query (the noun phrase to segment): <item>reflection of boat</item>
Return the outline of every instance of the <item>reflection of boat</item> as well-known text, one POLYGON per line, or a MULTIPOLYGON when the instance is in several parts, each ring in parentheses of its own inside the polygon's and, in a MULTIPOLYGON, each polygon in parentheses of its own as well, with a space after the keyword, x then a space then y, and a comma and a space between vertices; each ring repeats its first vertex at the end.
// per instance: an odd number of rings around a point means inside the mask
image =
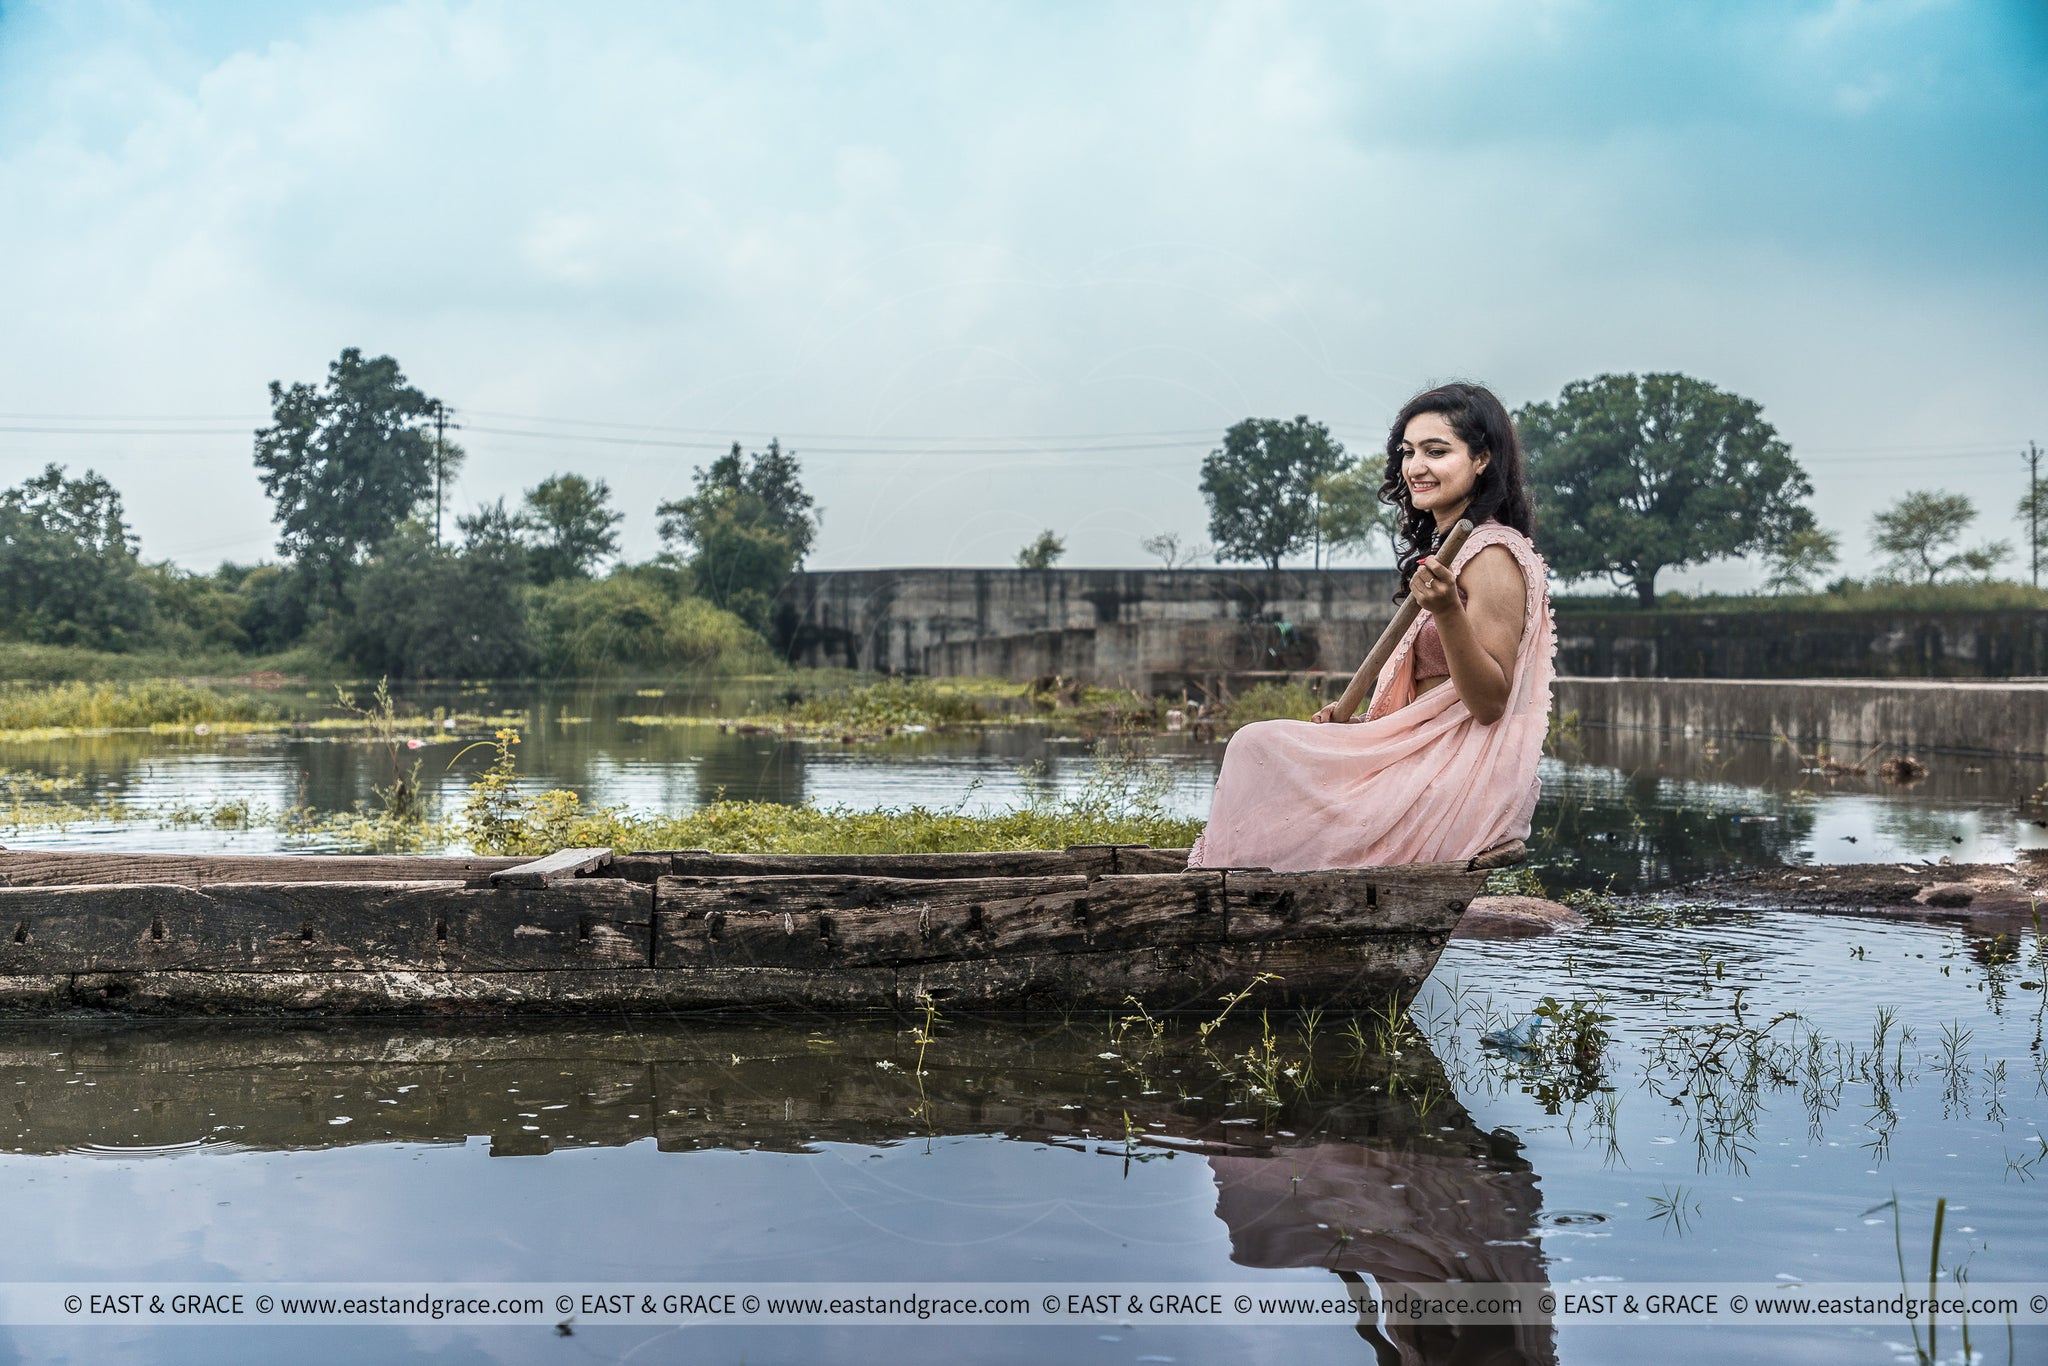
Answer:
POLYGON ((835 1010, 910 1007, 928 999, 972 1007, 1115 1005, 1133 997, 1153 1008, 1212 1008, 1217 997, 1269 974, 1270 998, 1343 1008, 1406 998, 1432 969, 1447 936, 1491 869, 1521 860, 1519 841, 1469 861, 1306 873, 1186 868, 1186 851, 1123 845, 971 854, 809 856, 567 850, 538 860, 364 856, 159 855, 0 850, 0 1009, 22 1014, 104 1009, 131 1013, 632 1012, 772 1006, 835 1010))
MULTIPOLYGON (((1233 1261, 1242 1266, 1324 1268, 1353 1283, 1369 1275, 1388 1293, 1404 1283, 1545 1281, 1542 1256, 1530 1237, 1539 1204, 1534 1178, 1509 1135, 1480 1133, 1425 1045, 1405 1044, 1400 1059, 1323 1056, 1311 1088, 1269 1106, 1229 1104, 1234 1093, 1216 1066, 1252 1037, 1217 1033, 1212 1054, 1174 1034, 1155 1047, 1122 1041, 1104 1058, 1104 1032, 1057 1025, 943 1026, 918 1065, 916 1035, 879 1022, 820 1019, 818 1033, 728 1021, 387 1024, 182 1021, 81 1027, 77 1022, 18 1022, 0 1031, 0 1152, 142 1156, 205 1149, 304 1150, 391 1143, 459 1143, 482 1134, 494 1156, 653 1142, 668 1153, 733 1147, 798 1152, 833 1143, 889 1145, 936 1135, 996 1134, 1128 1161, 1201 1155, 1210 1166, 1233 1261)), ((1362 1330, 1390 1361, 1549 1362, 1548 1327, 1362 1330)))

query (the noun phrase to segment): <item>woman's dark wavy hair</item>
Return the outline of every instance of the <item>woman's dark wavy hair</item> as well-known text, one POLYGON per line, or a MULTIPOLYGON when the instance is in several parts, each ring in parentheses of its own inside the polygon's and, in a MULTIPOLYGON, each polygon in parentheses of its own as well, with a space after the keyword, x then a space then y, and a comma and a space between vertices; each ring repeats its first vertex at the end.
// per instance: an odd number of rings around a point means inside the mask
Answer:
POLYGON ((1408 581, 1419 561, 1434 549, 1438 541, 1434 516, 1413 506, 1402 473, 1402 458, 1399 453, 1409 423, 1420 414, 1440 414, 1477 457, 1485 453, 1492 458, 1479 476, 1464 516, 1477 525, 1492 519, 1534 538, 1534 505, 1526 484, 1524 451, 1507 410, 1493 393, 1479 385, 1456 382, 1432 388, 1412 398, 1394 419, 1386 444, 1387 464, 1377 500, 1396 510, 1397 523, 1394 547, 1401 579, 1393 600, 1399 602, 1408 595, 1408 581))

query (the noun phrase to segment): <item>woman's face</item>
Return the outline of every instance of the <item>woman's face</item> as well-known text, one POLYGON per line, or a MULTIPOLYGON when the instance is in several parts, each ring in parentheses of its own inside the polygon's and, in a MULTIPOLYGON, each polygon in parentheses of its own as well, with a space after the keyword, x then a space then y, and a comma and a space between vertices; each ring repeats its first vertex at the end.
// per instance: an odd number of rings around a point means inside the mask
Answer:
POLYGON ((1489 464, 1489 456, 1475 457, 1442 414, 1426 413, 1412 418, 1405 430, 1400 450, 1402 475, 1413 507, 1437 516, 1440 524, 1461 510, 1472 497, 1478 476, 1489 464))

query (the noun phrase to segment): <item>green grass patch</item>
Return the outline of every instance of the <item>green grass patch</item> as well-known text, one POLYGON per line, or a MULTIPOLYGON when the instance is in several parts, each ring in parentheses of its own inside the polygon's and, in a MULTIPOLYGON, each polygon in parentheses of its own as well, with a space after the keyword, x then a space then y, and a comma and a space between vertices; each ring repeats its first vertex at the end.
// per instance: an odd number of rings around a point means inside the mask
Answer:
POLYGON ((124 729, 200 723, 271 722, 282 718, 284 710, 274 701, 161 678, 141 681, 75 681, 45 685, 23 684, 0 687, 0 731, 44 731, 62 729, 124 729))
POLYGON ((681 816, 641 815, 620 808, 586 809, 575 792, 557 791, 536 796, 518 822, 484 852, 540 855, 560 848, 701 849, 717 852, 827 854, 893 854, 1065 848, 1071 844, 1118 843, 1181 847, 1191 844, 1203 823, 1136 813, 1087 813, 1060 806, 1034 807, 983 815, 924 808, 872 811, 729 801, 714 802, 681 816))
POLYGON ((1261 721, 1279 719, 1307 720, 1327 703, 1319 691, 1300 681, 1259 683, 1230 700, 1226 718, 1230 727, 1235 728, 1261 721))
POLYGON ((1090 777, 1070 796, 1038 799, 1019 809, 985 814, 922 807, 871 811, 721 800, 680 815, 637 813, 623 807, 587 808, 575 792, 556 790, 529 796, 519 789, 515 754, 519 734, 507 728, 497 733, 493 763, 472 783, 457 825, 471 850, 486 854, 544 854, 561 848, 706 849, 715 852, 814 853, 902 853, 1064 848, 1070 844, 1137 843, 1176 848, 1191 843, 1203 824, 1165 812, 1172 775, 1126 747, 1099 745, 1090 777))

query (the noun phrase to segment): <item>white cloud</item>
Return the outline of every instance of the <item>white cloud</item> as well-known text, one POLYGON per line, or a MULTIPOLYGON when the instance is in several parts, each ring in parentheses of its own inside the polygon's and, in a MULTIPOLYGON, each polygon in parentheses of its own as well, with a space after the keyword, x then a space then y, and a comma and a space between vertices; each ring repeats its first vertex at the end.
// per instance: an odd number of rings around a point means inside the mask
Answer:
MULTIPOLYGON (((1527 120, 1499 121, 1460 81, 1570 61, 1600 20, 1583 6, 1398 7, 1338 22, 1319 9, 1263 5, 1077 11, 825 6, 805 25, 720 6, 569 11, 556 6, 418 2, 338 10, 210 56, 142 11, 110 10, 99 25, 29 14, 0 128, 0 227, 12 326, 0 330, 0 412, 261 414, 264 381, 316 378, 343 345, 390 353, 479 427, 508 412, 661 424, 795 445, 828 516, 817 563, 1002 562, 1044 525, 1067 530, 1072 562, 1141 562, 1137 538, 1163 528, 1199 531, 1198 436, 1182 449, 1052 453, 1084 443, 1009 441, 1047 454, 841 453, 860 434, 923 437, 1213 430, 1245 415, 1311 413, 1368 450, 1399 399, 1431 377, 1474 374, 1519 402, 1601 369, 1686 369, 1759 398, 1798 446, 1850 449, 2024 436, 2044 415, 2039 397, 1957 411, 1983 388, 2028 396, 2042 348, 2042 275, 1888 257, 1853 218, 1817 223, 1772 149, 1737 127, 1646 122, 1622 110, 1594 136, 1531 84, 1527 120)), ((271 538, 244 437, 116 441, 21 435, 0 443, 0 475, 12 479, 52 457, 98 466, 124 488, 148 551, 194 562, 262 553, 271 538)), ((652 508, 713 452, 517 439, 470 430, 461 502, 507 494, 565 467, 607 478, 629 513, 629 550, 653 548, 652 508)), ((1816 464, 1821 519, 1857 547, 1871 504, 1909 484, 1897 461, 1837 476, 1816 464)), ((1876 67, 1827 88, 1885 79, 1876 67)), ((1985 503, 2004 490, 1985 464, 1985 503)))

